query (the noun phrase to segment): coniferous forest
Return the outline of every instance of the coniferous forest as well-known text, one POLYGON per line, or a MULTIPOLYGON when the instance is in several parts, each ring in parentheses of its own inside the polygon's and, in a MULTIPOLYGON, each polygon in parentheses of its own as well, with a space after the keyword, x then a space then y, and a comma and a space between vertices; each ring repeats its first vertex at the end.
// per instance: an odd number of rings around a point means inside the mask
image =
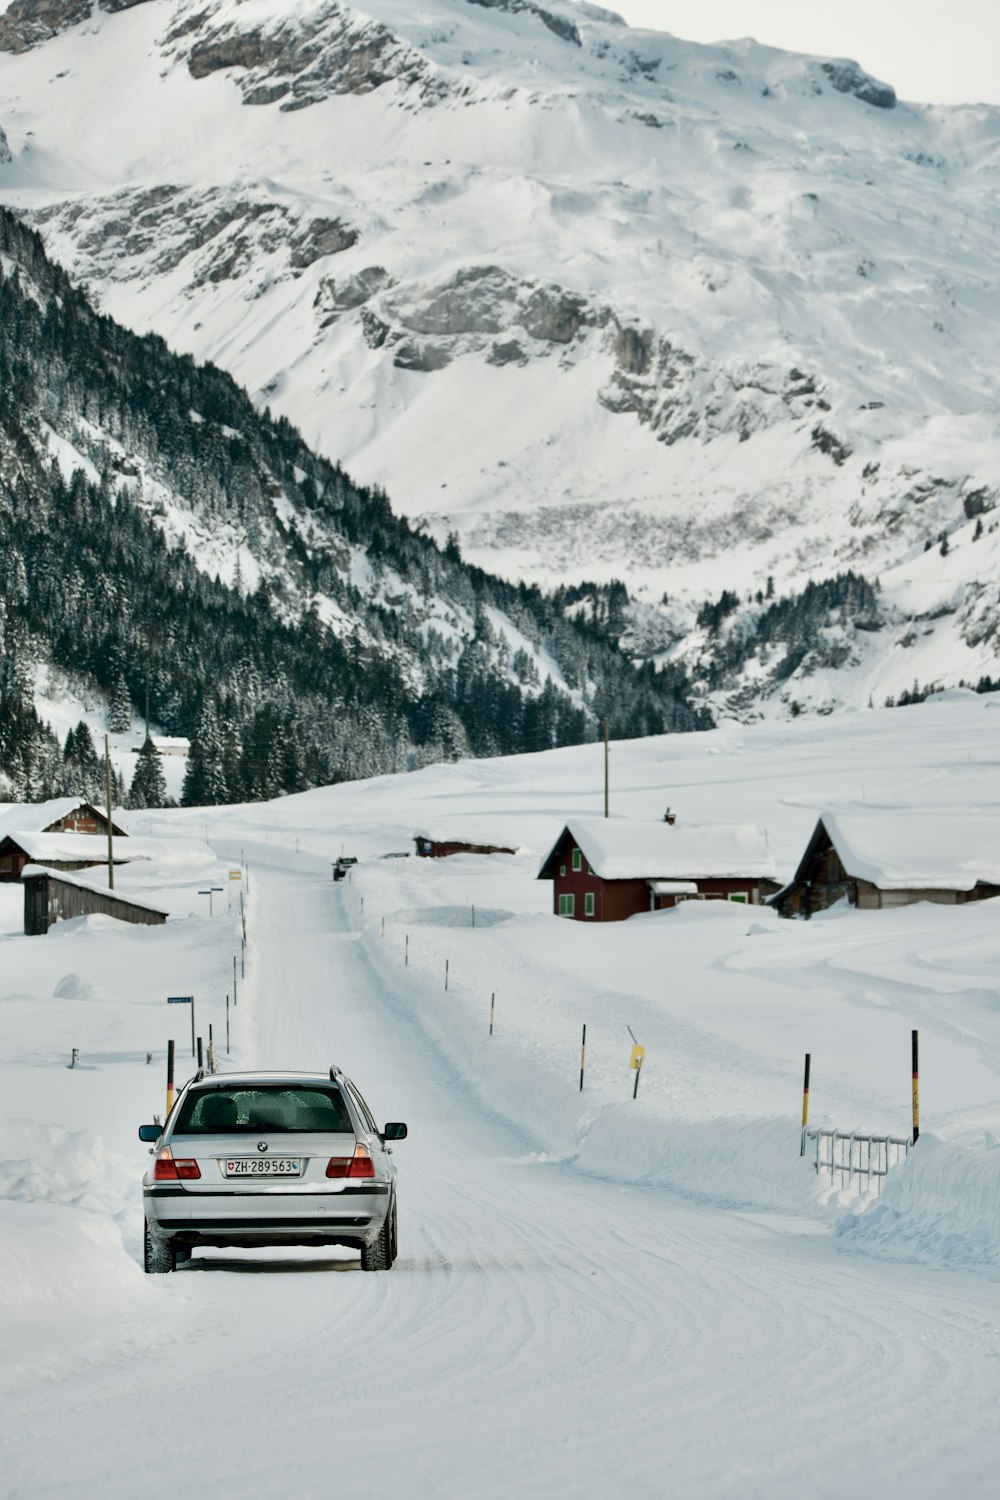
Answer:
POLYGON ((395 771, 435 760, 543 749, 594 738, 605 714, 620 738, 707 726, 682 668, 632 664, 620 651, 612 608, 569 611, 566 600, 489 576, 394 515, 384 493, 356 485, 339 467, 312 453, 289 422, 261 413, 225 373, 172 353, 159 337, 138 337, 99 313, 45 253, 38 236, 0 209, 0 786, 7 797, 33 799, 90 785, 93 752, 77 729, 62 746, 35 710, 35 669, 48 664, 107 699, 110 727, 127 725, 131 707, 167 732, 193 738, 184 800, 194 804, 264 798, 338 780, 395 771))

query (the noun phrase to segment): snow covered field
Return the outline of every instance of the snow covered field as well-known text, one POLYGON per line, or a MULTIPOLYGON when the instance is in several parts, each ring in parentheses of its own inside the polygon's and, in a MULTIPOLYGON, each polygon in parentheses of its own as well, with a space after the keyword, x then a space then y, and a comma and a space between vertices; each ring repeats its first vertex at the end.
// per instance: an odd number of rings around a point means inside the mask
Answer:
MULTIPOLYGON (((995 1422, 1000 1325, 1000 940, 996 905, 830 913, 803 925, 739 906, 689 907, 595 929, 551 917, 551 887, 533 876, 568 814, 601 810, 601 751, 595 746, 344 785, 261 806, 143 816, 136 833, 204 838, 206 818, 217 865, 165 861, 124 867, 119 884, 171 908, 166 928, 134 929, 91 917, 36 940, 20 936, 21 890, 0 886, 0 1337, 6 1350, 0 1494, 160 1495, 205 1487, 220 1495, 576 1496, 920 1496, 992 1494, 1000 1445, 995 1422), (223 895, 211 921, 197 890, 224 880, 244 850, 249 866, 247 976, 233 1015, 236 1064, 346 1068, 382 1117, 407 1119, 412 1136, 399 1150, 401 1259, 391 1276, 362 1277, 348 1254, 208 1252, 172 1278, 145 1279, 137 1264, 143 1155, 134 1127, 161 1107, 165 1038, 183 1047, 189 1013, 164 997, 191 991, 219 1041, 240 928, 223 895), (909 1029, 921 1032, 923 1136, 873 1205, 829 1190, 797 1155, 802 1053, 813 1052, 813 1121, 904 1135, 909 1129, 909 1029), (386 859, 428 828, 518 845, 516 856, 386 859), (629 1025, 647 1049, 638 1099, 631 1098, 629 1025), (360 857, 349 882, 333 885, 329 862, 342 852, 360 857), (578 1092, 580 1024, 588 1024, 586 1088, 578 1092)), ((612 746, 612 813, 656 819, 669 803, 684 821, 750 821, 766 829, 779 874, 791 874, 820 809, 998 810, 997 699, 955 695, 915 707, 612 746)))

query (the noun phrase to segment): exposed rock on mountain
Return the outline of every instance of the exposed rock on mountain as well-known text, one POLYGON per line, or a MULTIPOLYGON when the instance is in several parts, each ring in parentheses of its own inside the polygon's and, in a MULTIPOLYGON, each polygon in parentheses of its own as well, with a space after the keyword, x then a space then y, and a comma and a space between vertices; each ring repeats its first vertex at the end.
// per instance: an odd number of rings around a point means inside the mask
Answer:
POLYGON ((573 22, 555 14, 534 3, 534 0, 467 0, 471 4, 478 5, 484 8, 501 10, 512 14, 525 13, 536 18, 558 37, 580 47, 581 41, 579 32, 573 22))
POLYGON ((111 13, 123 11, 147 2, 147 0, 12 0, 0 20, 0 51, 23 52, 48 40, 66 29, 89 19, 96 9, 111 13))
POLYGON ((184 59, 192 78, 201 79, 219 71, 240 70, 237 79, 246 105, 280 104, 282 111, 300 110, 336 94, 364 94, 395 80, 404 88, 415 88, 425 100, 446 92, 420 54, 403 44, 387 27, 351 11, 334 0, 315 9, 313 17, 283 16, 280 7, 272 7, 272 15, 259 14, 256 23, 237 12, 233 18, 218 19, 213 6, 180 7, 181 17, 165 36, 167 55, 184 59))
POLYGON ((897 102, 895 90, 891 86, 879 82, 866 73, 852 60, 822 62, 821 69, 835 89, 842 93, 852 94, 863 102, 882 109, 894 109, 897 102))

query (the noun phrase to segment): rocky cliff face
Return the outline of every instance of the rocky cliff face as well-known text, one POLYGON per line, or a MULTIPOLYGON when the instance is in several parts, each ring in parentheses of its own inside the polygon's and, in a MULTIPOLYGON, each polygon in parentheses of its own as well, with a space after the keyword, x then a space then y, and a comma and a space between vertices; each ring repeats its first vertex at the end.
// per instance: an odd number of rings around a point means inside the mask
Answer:
POLYGON ((0 51, 19 53, 39 45, 71 27, 90 19, 95 12, 102 11, 113 14, 148 2, 148 0, 13 0, 0 18, 0 51))
POLYGON ((312 15, 283 16, 280 6, 251 19, 238 13, 221 17, 212 6, 180 7, 181 13, 163 40, 166 55, 183 61, 195 80, 223 71, 235 76, 246 105, 276 104, 285 112, 306 108, 336 94, 365 94, 393 81, 427 101, 447 91, 444 81, 436 79, 426 60, 385 26, 334 2, 316 7, 312 15))

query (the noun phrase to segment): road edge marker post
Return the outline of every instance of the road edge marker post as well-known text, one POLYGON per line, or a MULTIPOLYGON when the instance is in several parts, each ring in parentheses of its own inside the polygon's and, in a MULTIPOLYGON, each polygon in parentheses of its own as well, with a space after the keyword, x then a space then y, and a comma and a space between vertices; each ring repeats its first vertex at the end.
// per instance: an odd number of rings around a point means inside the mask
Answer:
POLYGON ((586 1040, 586 1024, 584 1023, 582 1027, 582 1033, 580 1063, 579 1091, 582 1091, 584 1086, 585 1060, 586 1040))
POLYGON ((230 999, 228 991, 226 997, 226 1044, 227 1056, 231 1054, 230 1031, 230 999))
POLYGON ((918 1139, 920 1131, 919 1116, 919 1033, 915 1028, 911 1033, 912 1081, 912 1138, 914 1145, 918 1139))
POLYGON ((492 1036, 494 1027, 495 991, 491 995, 490 1017, 489 1030, 489 1035, 492 1036))
POLYGON ((806 1145, 806 1133, 808 1122, 809 1099, 811 1060, 811 1053, 805 1053, 803 1093, 802 1117, 800 1151, 800 1156, 804 1157, 806 1145))
POLYGON ((446 958, 445 965, 444 988, 446 992, 449 987, 449 960, 446 958))
POLYGON ((175 1043, 173 1039, 169 1039, 167 1044, 166 1083, 166 1119, 172 1110, 174 1099, 174 1079, 175 1043))
POLYGON ((197 1036, 197 1067, 199 1072, 204 1070, 203 1044, 203 1040, 201 1036, 197 1036))
POLYGON ((630 1057, 630 1069, 636 1073, 633 1090, 633 1100, 637 1098, 639 1078, 644 1061, 645 1053, 645 1046, 636 1042, 631 1027, 626 1026, 633 1039, 633 1045, 630 1057))

